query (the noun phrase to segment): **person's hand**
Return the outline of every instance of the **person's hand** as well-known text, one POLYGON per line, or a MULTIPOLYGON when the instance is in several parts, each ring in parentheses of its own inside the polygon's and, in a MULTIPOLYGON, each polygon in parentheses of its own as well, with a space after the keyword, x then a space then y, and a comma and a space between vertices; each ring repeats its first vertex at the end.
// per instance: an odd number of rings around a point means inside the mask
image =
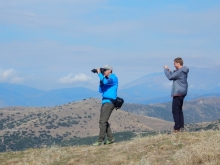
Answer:
POLYGON ((166 66, 165 64, 164 69, 169 69, 167 65, 166 66))
POLYGON ((97 69, 97 73, 99 74, 101 72, 100 69, 97 69))

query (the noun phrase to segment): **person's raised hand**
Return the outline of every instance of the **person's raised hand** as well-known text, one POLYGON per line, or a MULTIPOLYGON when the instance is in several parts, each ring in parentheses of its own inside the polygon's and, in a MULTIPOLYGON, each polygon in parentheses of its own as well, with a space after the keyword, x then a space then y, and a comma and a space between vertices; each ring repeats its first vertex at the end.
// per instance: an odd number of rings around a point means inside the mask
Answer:
POLYGON ((164 69, 169 69, 167 65, 166 66, 165 64, 164 69))

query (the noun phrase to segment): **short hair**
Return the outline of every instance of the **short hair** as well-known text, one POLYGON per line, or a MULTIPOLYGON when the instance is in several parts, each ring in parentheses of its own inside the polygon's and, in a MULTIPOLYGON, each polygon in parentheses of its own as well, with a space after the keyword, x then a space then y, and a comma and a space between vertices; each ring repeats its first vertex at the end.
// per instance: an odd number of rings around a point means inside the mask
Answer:
POLYGON ((179 57, 178 57, 174 59, 174 62, 179 63, 180 63, 181 66, 183 66, 183 59, 179 57))

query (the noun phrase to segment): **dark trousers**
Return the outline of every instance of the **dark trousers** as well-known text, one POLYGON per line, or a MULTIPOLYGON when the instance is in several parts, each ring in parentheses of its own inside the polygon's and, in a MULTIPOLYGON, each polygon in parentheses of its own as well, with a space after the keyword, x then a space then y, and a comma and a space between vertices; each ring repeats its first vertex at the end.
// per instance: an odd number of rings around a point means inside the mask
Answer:
POLYGON ((112 130, 111 132, 110 123, 109 125, 108 121, 112 112, 114 108, 114 105, 111 103, 106 103, 102 104, 100 115, 99 124, 100 131, 99 136, 98 142, 103 142, 105 138, 106 132, 107 134, 108 140, 112 140, 113 139, 112 130))
POLYGON ((184 119, 182 107, 183 105, 184 97, 182 96, 177 96, 173 97, 172 107, 172 111, 173 117, 175 123, 174 128, 174 130, 179 130, 180 128, 184 128, 184 119))

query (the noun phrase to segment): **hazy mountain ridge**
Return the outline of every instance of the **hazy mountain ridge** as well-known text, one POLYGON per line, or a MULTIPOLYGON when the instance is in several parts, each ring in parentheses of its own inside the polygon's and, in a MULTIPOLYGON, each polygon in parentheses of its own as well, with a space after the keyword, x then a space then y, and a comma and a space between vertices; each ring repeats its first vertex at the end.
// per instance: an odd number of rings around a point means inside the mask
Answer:
MULTIPOLYGON (((126 102, 137 103, 147 104, 154 103, 167 102, 171 101, 171 99, 170 94, 171 96, 172 81, 169 81, 166 77, 163 71, 158 73, 155 73, 149 74, 129 83, 122 88, 119 92, 120 96, 125 98, 126 102)), ((220 67, 218 66, 219 67, 207 68, 199 68, 191 67, 189 68, 188 79, 189 86, 188 93, 186 100, 194 99, 202 96, 208 94, 220 94, 220 67)))
MULTIPOLYGON (((97 91, 94 91, 83 87, 67 88, 46 91, 20 85, 12 84, 0 83, 0 107, 11 106, 52 106, 64 104, 67 102, 77 101, 88 98, 93 97, 97 98, 101 98, 101 94, 97 91)), ((130 103, 147 104, 169 102, 173 100, 170 96, 172 85, 172 81, 169 81, 165 76, 163 72, 158 73, 154 73, 146 75, 118 89, 118 96, 124 98, 125 102, 130 103)), ((202 97, 206 97, 213 96, 220 97, 220 67, 216 67, 212 68, 190 68, 189 77, 189 87, 188 94, 185 100, 189 100, 202 97)), ((120 76, 119 79, 120 82, 120 76)))
MULTIPOLYGON (((207 121, 207 122, 216 120, 220 118, 220 98, 216 97, 212 97, 208 98, 201 98, 189 101, 185 101, 184 104, 183 108, 184 116, 185 123, 194 123, 203 122, 207 121)), ((172 114, 172 103, 170 102, 168 103, 164 103, 148 105, 140 104, 125 103, 122 108, 124 110, 128 112, 142 115, 154 117, 169 121, 173 121, 172 114)))
POLYGON ((65 88, 46 91, 44 90, 39 90, 34 88, 16 84, 12 84, 0 83, 0 91, 1 89, 0 98, 0 107, 11 106, 52 106, 64 104, 67 102, 78 101, 87 98, 91 97, 95 97, 99 98, 100 96, 101 95, 97 91, 93 91, 89 89, 81 87, 69 88, 65 88))

